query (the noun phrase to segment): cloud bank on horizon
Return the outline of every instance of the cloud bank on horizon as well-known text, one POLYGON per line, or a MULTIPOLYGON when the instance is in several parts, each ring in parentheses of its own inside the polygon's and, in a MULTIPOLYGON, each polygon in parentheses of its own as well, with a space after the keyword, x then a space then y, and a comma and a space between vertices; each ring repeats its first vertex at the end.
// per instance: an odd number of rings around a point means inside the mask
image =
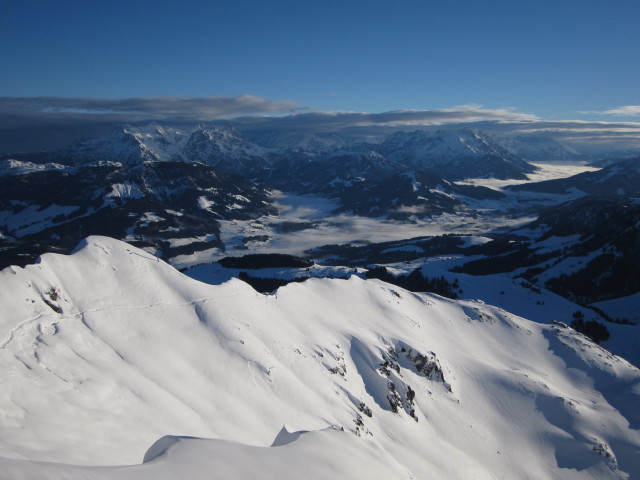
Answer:
POLYGON ((243 95, 236 97, 213 97, 195 98, 163 96, 159 97, 143 97, 120 99, 79 98, 57 97, 0 97, 0 128, 31 127, 45 125, 68 124, 77 121, 102 123, 125 122, 135 122, 153 120, 180 121, 202 121, 229 118, 240 115, 292 112, 303 107, 292 100, 280 100, 274 101, 251 95, 243 95))
MULTIPOLYGON (((140 124, 154 121, 171 125, 193 125, 197 123, 232 124, 241 131, 252 132, 269 131, 291 133, 311 132, 316 133, 339 133, 347 135, 380 135, 402 129, 457 128, 477 128, 491 134, 501 135, 524 134, 543 132, 569 138, 620 139, 640 136, 640 122, 622 122, 567 120, 544 120, 533 114, 519 112, 514 108, 489 108, 474 104, 427 110, 411 110, 407 109, 376 113, 345 111, 321 111, 289 99, 273 100, 251 95, 233 97, 142 97, 118 99, 51 97, 0 97, 0 151, 8 152, 28 149, 28 141, 38 148, 59 147, 81 136, 100 134, 120 123, 140 124)), ((577 112, 584 114, 596 113, 613 116, 640 116, 640 106, 630 105, 599 112, 577 112)))
POLYGON ((601 111, 590 111, 578 112, 585 114, 612 115, 615 116, 640 116, 640 105, 629 105, 627 106, 622 106, 612 109, 601 111))

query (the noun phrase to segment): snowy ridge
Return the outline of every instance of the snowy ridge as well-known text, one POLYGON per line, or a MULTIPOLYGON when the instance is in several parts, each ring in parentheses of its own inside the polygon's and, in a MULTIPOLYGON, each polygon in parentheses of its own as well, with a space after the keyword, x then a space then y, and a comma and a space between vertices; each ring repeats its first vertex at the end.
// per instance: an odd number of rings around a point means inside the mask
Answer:
POLYGON ((0 363, 4 396, 0 397, 0 478, 86 478, 161 478, 190 474, 203 479, 212 459, 225 459, 223 478, 254 478, 256 474, 295 479, 303 465, 313 478, 351 478, 434 478, 513 478, 622 479, 640 476, 640 419, 637 408, 640 392, 640 371, 564 326, 536 324, 480 302, 446 300, 430 294, 414 294, 378 281, 314 279, 282 288, 274 295, 262 296, 237 279, 216 287, 194 281, 143 251, 107 237, 89 237, 72 256, 46 254, 37 265, 0 271, 0 300, 5 307, 0 322, 0 363), (214 441, 180 440, 143 465, 100 469, 64 465, 140 465, 151 445, 166 435, 219 439, 214 441), (283 446, 281 431, 284 425, 288 432, 309 431, 283 446), (61 462, 55 466, 44 466, 34 461, 61 462))
POLYGON ((70 171, 71 169, 67 166, 60 164, 51 162, 42 164, 14 159, 7 159, 3 160, 0 160, 0 176, 7 175, 22 175, 35 172, 52 171, 70 171))

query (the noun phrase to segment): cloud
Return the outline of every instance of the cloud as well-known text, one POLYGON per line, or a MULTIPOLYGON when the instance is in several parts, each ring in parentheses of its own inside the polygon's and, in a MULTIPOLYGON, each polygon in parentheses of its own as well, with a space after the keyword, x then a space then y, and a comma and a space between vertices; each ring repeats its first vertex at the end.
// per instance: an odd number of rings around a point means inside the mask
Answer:
POLYGON ((400 110, 381 113, 346 112, 320 112, 298 113, 310 109, 290 100, 270 100, 250 95, 236 97, 215 97, 195 98, 173 97, 145 97, 122 99, 73 98, 53 97, 0 97, 0 128, 36 126, 57 126, 76 123, 104 123, 109 122, 134 123, 142 121, 192 122, 234 119, 234 123, 242 123, 258 127, 262 124, 281 125, 288 128, 294 125, 303 130, 308 126, 325 130, 337 130, 350 127, 420 127, 452 123, 486 121, 501 122, 528 122, 537 120, 537 116, 516 112, 511 108, 487 109, 479 105, 465 105, 442 109, 426 110, 400 110), (279 114, 280 118, 274 118, 267 114, 279 114))
POLYGON ((292 100, 280 100, 274 101, 251 95, 244 95, 237 97, 210 97, 198 98, 176 97, 144 97, 121 99, 73 98, 55 97, 0 97, 0 128, 44 127, 42 126, 58 127, 64 125, 95 123, 134 123, 144 121, 188 122, 209 121, 219 119, 228 119, 244 115, 271 114, 287 114, 304 107, 292 100))
POLYGON ((444 109, 424 110, 400 110, 378 113, 352 112, 306 112, 277 117, 242 117, 234 119, 234 124, 238 127, 256 131, 268 129, 290 132, 334 132, 360 134, 377 134, 399 129, 423 128, 443 126, 453 124, 472 124, 478 122, 505 123, 523 123, 534 122, 539 119, 534 115, 525 113, 519 113, 510 108, 494 109, 486 109, 479 105, 464 105, 444 109))
POLYGON ((625 116, 640 116, 640 105, 630 105, 626 106, 623 106, 608 110, 602 111, 583 111, 577 112, 583 114, 598 114, 602 115, 625 116))
POLYGON ((612 138, 625 138, 625 137, 638 139, 640 135, 640 123, 636 122, 595 122, 571 120, 564 121, 544 121, 536 122, 525 128, 518 128, 518 126, 510 125, 508 127, 513 133, 518 134, 542 133, 567 138, 572 137, 576 138, 580 137, 603 138, 607 137, 612 138))

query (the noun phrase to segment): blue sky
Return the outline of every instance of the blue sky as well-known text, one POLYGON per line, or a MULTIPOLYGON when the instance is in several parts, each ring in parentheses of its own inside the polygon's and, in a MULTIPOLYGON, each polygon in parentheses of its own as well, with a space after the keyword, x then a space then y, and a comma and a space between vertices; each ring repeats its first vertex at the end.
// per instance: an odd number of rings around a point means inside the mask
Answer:
MULTIPOLYGON (((592 120, 640 122, 640 3, 636 0, 536 0, 386 0, 352 1, 316 0, 122 1, 8 0, 3 4, 0 26, 0 97, 48 97, 106 99, 158 97, 183 98, 233 97, 258 98, 268 107, 253 113, 281 114, 293 111, 344 111, 377 113, 403 109, 438 110, 458 107, 517 112, 543 120, 592 120)), ((0 115, 11 108, 0 105, 0 115)), ((59 107, 43 106, 48 112, 59 107)))

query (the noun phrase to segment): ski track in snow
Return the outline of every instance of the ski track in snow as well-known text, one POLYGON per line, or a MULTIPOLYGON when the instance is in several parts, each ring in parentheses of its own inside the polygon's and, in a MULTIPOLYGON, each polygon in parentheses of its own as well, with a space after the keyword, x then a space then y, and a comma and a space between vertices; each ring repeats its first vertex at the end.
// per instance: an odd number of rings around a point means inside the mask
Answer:
MULTIPOLYGON (((124 306, 106 307, 91 309, 89 308, 73 314, 61 314, 54 317, 57 320, 72 319, 83 319, 86 314, 107 311, 132 310, 144 310, 159 306, 176 307, 180 307, 193 306, 216 300, 222 297, 218 296, 216 297, 204 298, 183 303, 171 303, 159 302, 145 305, 131 306, 124 306)), ((4 342, 0 343, 0 349, 4 349, 12 340, 16 332, 36 322, 44 317, 49 317, 53 315, 46 312, 43 312, 31 318, 22 321, 14 328, 10 331, 8 337, 4 342)), ((230 295, 224 298, 232 297, 236 295, 230 295)))

